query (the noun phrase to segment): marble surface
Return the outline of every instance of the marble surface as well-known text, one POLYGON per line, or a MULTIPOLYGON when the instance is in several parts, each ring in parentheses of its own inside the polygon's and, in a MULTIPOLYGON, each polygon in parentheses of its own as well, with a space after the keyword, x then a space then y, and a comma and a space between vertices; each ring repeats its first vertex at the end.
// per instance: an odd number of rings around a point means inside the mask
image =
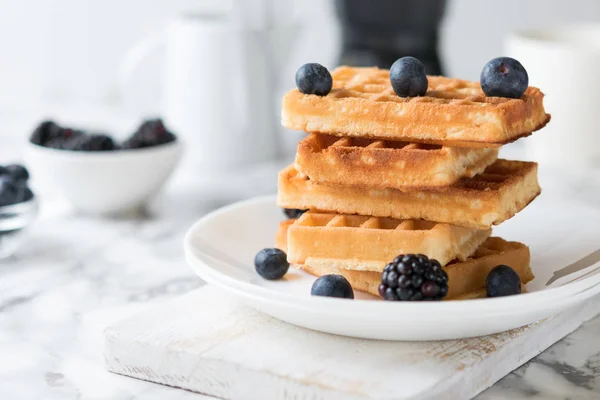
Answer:
MULTIPOLYGON (((76 214, 53 193, 42 193, 41 213, 26 244, 15 256, 0 262, 0 399, 202 399, 208 397, 112 374, 104 370, 102 352, 103 328, 109 324, 198 287, 203 284, 186 265, 183 256, 182 241, 185 231, 198 217, 225 204, 252 196, 274 192, 276 187, 276 171, 283 163, 275 163, 219 176, 188 167, 180 169, 174 178, 147 210, 119 219, 103 219, 76 214)), ((520 398, 547 399, 599 399, 600 392, 600 316, 567 337, 478 396, 477 400, 494 400, 520 398)), ((551 173, 545 180, 542 170, 542 181, 547 180, 547 195, 570 197, 575 207, 579 201, 597 205, 600 198, 598 174, 583 176, 575 173, 567 174, 558 182, 551 173)), ((0 139, 0 164, 13 153, 0 139)))

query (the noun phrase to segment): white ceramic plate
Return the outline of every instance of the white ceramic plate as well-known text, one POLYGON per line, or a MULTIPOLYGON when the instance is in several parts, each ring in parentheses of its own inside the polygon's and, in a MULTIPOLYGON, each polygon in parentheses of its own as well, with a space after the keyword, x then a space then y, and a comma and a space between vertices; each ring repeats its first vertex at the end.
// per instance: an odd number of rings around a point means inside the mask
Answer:
POLYGON ((536 279, 527 285, 528 293, 503 298, 434 302, 398 302, 372 301, 374 297, 356 291, 356 300, 315 297, 310 296, 310 288, 315 278, 301 271, 290 270, 284 279, 277 281, 266 281, 254 273, 253 258, 260 249, 274 246, 274 239, 278 223, 284 218, 281 209, 275 205, 275 196, 268 196, 237 203, 214 212, 201 219, 189 231, 185 240, 186 258, 196 273, 207 282, 221 286, 237 296, 248 305, 282 320, 311 329, 347 336, 375 339, 398 340, 438 340, 470 337, 496 333, 528 324, 556 314, 580 303, 600 292, 600 273, 550 290, 544 286, 553 272, 597 249, 600 232, 600 211, 584 207, 573 208, 564 204, 538 200, 514 218, 494 230, 495 235, 529 244, 532 255, 532 266, 536 279), (201 249, 208 244, 211 250, 207 253, 201 249))

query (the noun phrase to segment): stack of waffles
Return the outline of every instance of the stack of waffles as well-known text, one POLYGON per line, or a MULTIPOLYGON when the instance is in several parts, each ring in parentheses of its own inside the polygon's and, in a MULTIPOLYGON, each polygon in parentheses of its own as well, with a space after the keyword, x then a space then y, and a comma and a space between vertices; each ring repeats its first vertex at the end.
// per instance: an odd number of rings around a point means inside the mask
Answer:
POLYGON ((280 172, 278 186, 278 205, 287 208, 309 210, 298 218, 281 223, 276 245, 286 251, 290 264, 317 276, 334 273, 344 275, 354 288, 377 295, 384 266, 400 254, 423 254, 440 262, 449 276, 448 299, 480 297, 485 294, 485 278, 490 270, 501 264, 512 266, 525 284, 533 278, 529 263, 529 251, 526 245, 491 236, 491 227, 509 219, 526 206, 540 193, 536 163, 498 159, 498 148, 543 127, 550 120, 543 107, 543 95, 537 88, 529 87, 520 99, 485 97, 479 83, 441 77, 428 77, 428 91, 424 97, 399 98, 391 87, 388 70, 341 67, 332 72, 333 88, 327 96, 307 95, 293 89, 283 99, 282 122, 285 127, 310 132, 298 145, 295 163, 280 172))

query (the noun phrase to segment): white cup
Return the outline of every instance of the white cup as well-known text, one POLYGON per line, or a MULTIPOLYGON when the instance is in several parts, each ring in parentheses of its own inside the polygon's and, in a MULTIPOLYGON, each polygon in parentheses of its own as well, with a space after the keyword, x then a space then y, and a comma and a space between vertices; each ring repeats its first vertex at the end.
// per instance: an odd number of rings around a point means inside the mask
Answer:
POLYGON ((121 78, 121 86, 125 97, 131 96, 131 91, 136 89, 130 83, 140 67, 156 49, 164 47, 163 107, 162 111, 166 125, 183 138, 187 147, 187 161, 201 167, 216 170, 236 168, 274 158, 277 152, 276 133, 277 116, 273 114, 274 67, 270 60, 269 31, 236 23, 226 15, 185 15, 172 20, 164 31, 142 42, 130 51, 123 64, 121 78))
POLYGON ((600 159, 600 25, 590 25, 523 31, 512 34, 506 41, 507 55, 515 58, 520 61, 528 72, 530 85, 538 87, 545 93, 544 103, 546 109, 553 117, 546 128, 523 141, 529 156, 537 161, 559 165, 586 166, 598 165, 600 159))

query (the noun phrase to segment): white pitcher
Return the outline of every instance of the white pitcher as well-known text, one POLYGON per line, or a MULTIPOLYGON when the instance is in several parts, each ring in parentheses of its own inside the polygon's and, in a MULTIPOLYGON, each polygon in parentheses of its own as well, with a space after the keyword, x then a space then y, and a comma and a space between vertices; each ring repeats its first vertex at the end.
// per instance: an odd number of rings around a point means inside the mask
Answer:
POLYGON ((136 88, 130 84, 139 69, 155 50, 164 47, 163 107, 162 112, 166 124, 183 139, 186 145, 188 161, 200 167, 216 170, 237 168, 275 158, 277 154, 277 130, 279 119, 274 93, 279 79, 278 74, 291 52, 293 42, 298 30, 295 25, 274 25, 264 21, 245 23, 227 14, 201 15, 191 14, 178 17, 169 22, 165 30, 135 46, 128 54, 123 64, 121 76, 121 86, 124 97, 132 95, 136 88))

